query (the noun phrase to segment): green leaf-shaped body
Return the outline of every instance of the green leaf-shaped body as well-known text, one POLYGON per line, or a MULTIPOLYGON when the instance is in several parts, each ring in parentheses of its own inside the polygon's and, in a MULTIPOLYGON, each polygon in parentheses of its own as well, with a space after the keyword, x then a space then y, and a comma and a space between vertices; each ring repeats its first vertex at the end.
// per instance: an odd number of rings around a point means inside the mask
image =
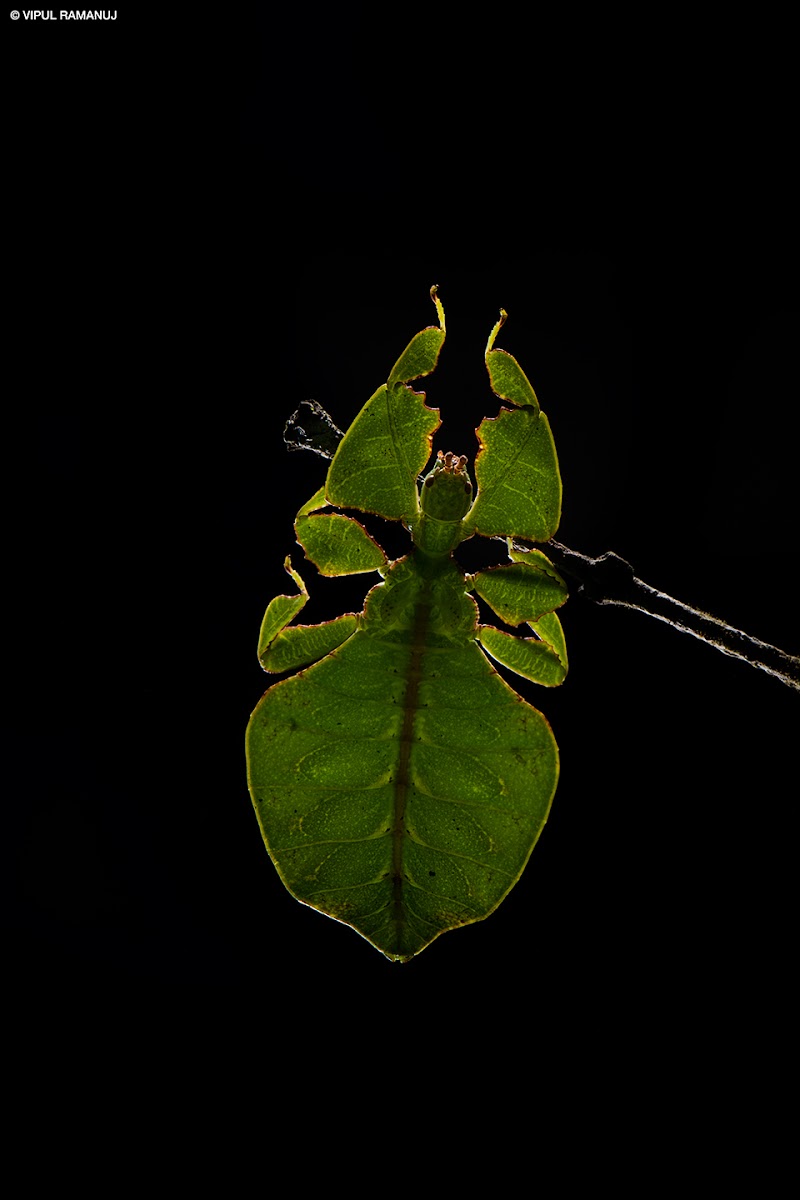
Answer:
POLYGON ((267 848, 287 887, 297 899, 351 926, 392 960, 405 961, 429 945, 441 932, 487 917, 518 879, 547 818, 558 777, 558 750, 547 720, 502 680, 490 660, 546 687, 560 685, 567 671, 566 644, 556 609, 567 599, 563 581, 541 550, 516 547, 510 539, 547 540, 559 524, 561 485, 552 434, 529 381, 513 357, 492 347, 505 313, 491 332, 485 357, 494 393, 515 406, 480 424, 475 495, 465 456, 439 452, 419 491, 418 478, 429 459, 438 416, 407 383, 434 370, 445 335, 444 311, 432 288, 440 325, 417 334, 341 440, 322 488, 300 509, 295 525, 297 540, 323 575, 342 575, 378 570, 385 580, 369 592, 363 614, 346 614, 319 625, 293 625, 309 595, 289 559, 284 563, 300 594, 275 597, 266 612, 259 642, 259 659, 267 671, 298 671, 269 688, 251 717, 247 737, 249 786, 267 848), (334 505, 405 522, 415 545, 410 555, 388 566, 381 548, 355 518, 324 510, 334 505), (466 577, 451 556, 460 543, 476 534, 506 537, 510 562, 466 577), (527 625, 532 637, 480 624, 472 591, 509 626, 527 625))
POLYGON ((248 735, 250 785, 266 844, 285 884, 298 899, 349 924, 391 959, 407 960, 442 932, 488 916, 518 879, 547 817, 558 778, 558 751, 548 722, 501 679, 475 641, 476 606, 465 590, 464 576, 448 559, 433 564, 417 555, 393 565, 384 584, 370 592, 360 628, 325 659, 270 688, 253 714, 248 735))

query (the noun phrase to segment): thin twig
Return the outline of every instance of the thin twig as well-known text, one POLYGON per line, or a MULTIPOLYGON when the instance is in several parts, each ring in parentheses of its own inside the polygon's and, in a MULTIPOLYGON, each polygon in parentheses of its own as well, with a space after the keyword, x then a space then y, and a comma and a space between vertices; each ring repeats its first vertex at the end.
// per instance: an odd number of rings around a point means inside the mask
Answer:
POLYGON ((309 450, 331 460, 344 434, 335 424, 328 413, 317 401, 311 399, 302 401, 300 406, 288 419, 284 428, 284 442, 288 451, 309 450))
POLYGON ((561 572, 579 582, 579 592, 598 605, 610 605, 636 610, 697 638, 723 653, 736 658, 775 677, 787 686, 800 690, 800 657, 791 655, 742 631, 715 617, 670 596, 639 579, 630 563, 611 551, 592 559, 554 540, 546 544, 549 556, 561 572))

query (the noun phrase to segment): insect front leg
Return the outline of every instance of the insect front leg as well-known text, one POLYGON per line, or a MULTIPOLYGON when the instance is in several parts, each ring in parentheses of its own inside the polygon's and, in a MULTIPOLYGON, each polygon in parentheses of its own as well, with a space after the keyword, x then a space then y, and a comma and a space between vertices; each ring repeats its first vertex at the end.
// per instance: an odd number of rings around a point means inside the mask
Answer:
POLYGON ((341 441, 329 468, 325 490, 328 501, 338 506, 374 513, 387 519, 413 522, 419 515, 417 480, 430 458, 433 434, 439 426, 438 410, 427 408, 424 393, 415 393, 409 385, 413 380, 428 375, 435 369, 445 336, 444 311, 434 288, 430 291, 440 322, 439 327, 429 327, 416 334, 394 365, 386 383, 381 385, 361 410, 341 441))
POLYGON ((478 491, 474 504, 464 521, 465 530, 487 536, 515 536, 546 543, 558 528, 561 506, 561 482, 555 446, 547 417, 542 411, 530 382, 515 358, 506 351, 494 349, 494 341, 507 316, 501 309, 501 317, 490 334, 485 359, 492 389, 499 398, 513 405, 512 409, 502 408, 496 418, 485 418, 476 432, 481 448, 474 465, 478 491))
POLYGON ((339 576, 376 571, 387 564, 386 554, 359 522, 354 519, 338 513, 319 513, 318 510, 328 506, 324 486, 300 510, 295 522, 295 530, 298 542, 303 547, 307 558, 316 565, 320 573, 326 576, 339 576))

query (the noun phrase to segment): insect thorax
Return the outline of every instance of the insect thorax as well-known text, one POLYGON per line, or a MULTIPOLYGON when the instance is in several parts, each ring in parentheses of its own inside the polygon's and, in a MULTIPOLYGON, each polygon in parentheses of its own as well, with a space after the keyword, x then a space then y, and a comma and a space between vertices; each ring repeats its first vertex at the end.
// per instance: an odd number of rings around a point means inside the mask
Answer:
POLYGON ((417 552, 392 564, 385 573, 385 582, 372 589, 367 597, 362 627, 366 632, 395 641, 404 641, 415 636, 415 632, 424 627, 426 637, 440 638, 447 642, 461 642, 475 634, 477 609, 474 600, 466 593, 464 573, 449 559, 431 560, 417 552))

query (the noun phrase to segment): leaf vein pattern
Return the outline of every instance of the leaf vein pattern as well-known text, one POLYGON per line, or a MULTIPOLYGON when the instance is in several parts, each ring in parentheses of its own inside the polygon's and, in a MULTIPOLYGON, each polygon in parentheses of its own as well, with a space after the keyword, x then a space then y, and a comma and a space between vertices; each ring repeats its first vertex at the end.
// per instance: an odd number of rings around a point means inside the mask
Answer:
POLYGON ((446 895, 432 891, 412 879, 405 881, 414 889, 425 894, 433 896, 440 903, 444 901, 456 904, 468 911, 481 915, 480 910, 462 900, 457 900, 446 895))
POLYGON ((379 840, 390 835, 391 830, 382 830, 374 834, 361 838, 346 838, 319 840, 283 845, 276 848, 276 853, 282 853, 290 851, 310 849, 316 847, 330 845, 336 846, 355 845, 379 840))
POLYGON ((514 874, 504 870, 491 864, 461 853, 441 847, 431 845, 416 837, 411 838, 414 844, 444 855, 449 858, 456 858, 483 868, 491 869, 492 871, 512 879, 517 878, 514 874))

